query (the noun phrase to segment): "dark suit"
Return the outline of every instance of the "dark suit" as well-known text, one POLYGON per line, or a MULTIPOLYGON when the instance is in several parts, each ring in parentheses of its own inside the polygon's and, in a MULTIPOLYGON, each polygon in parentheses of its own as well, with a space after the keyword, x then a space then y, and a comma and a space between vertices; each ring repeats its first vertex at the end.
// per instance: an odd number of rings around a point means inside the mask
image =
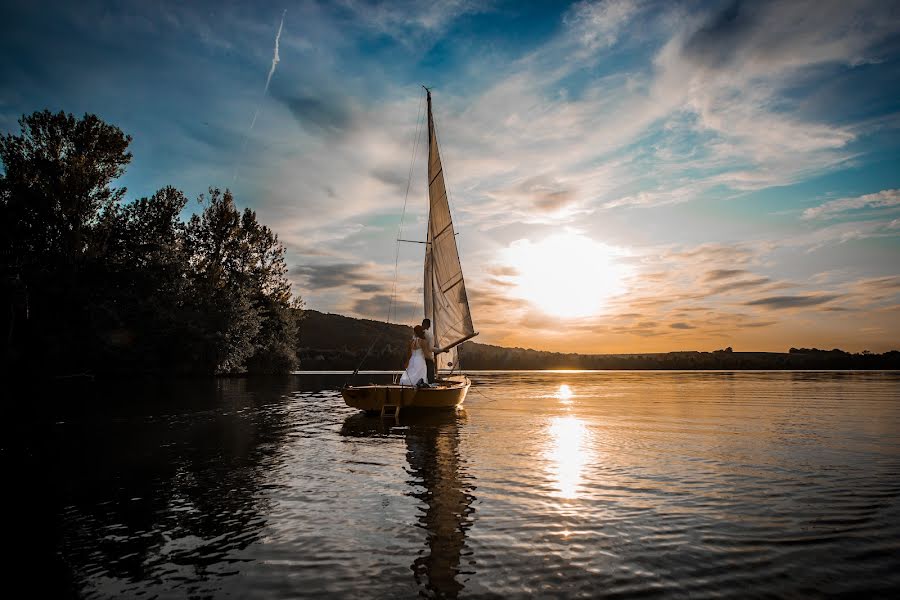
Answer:
POLYGON ((428 383, 434 383, 436 380, 436 367, 434 341, 433 333, 429 330, 425 330, 425 339, 427 348, 424 349, 424 354, 426 365, 428 383))

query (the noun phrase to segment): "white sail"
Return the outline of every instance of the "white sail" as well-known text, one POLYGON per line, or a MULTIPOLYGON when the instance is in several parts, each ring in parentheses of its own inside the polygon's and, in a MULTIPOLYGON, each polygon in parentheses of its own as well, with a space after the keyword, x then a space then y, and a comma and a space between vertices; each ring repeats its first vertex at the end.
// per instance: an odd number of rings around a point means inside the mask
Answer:
MULTIPOLYGON (((459 343, 476 335, 471 316, 448 200, 433 119, 430 90, 427 93, 429 152, 428 171, 429 193, 429 213, 424 275, 424 296, 425 314, 431 321, 436 346, 444 348, 459 343)), ((442 370, 457 366, 457 346, 450 351, 436 356, 437 367, 442 370)))

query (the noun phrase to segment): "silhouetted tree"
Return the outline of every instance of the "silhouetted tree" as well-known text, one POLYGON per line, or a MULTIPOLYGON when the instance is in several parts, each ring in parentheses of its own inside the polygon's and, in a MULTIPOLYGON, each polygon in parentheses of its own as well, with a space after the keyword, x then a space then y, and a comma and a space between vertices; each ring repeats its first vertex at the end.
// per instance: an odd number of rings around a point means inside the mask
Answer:
POLYGON ((111 188, 112 182, 122 174, 132 157, 127 148, 131 138, 92 114, 79 119, 62 112, 55 114, 45 110, 20 118, 20 135, 7 134, 0 137, 0 155, 5 171, 0 178, 0 222, 3 229, 2 265, 5 302, 7 309, 7 364, 22 361, 29 364, 63 363, 69 370, 87 367, 90 359, 83 351, 83 338, 90 333, 85 306, 94 284, 83 272, 96 257, 94 239, 101 216, 123 197, 125 190, 111 188))
POLYGON ((183 242, 185 227, 179 215, 188 202, 184 194, 172 187, 165 187, 149 198, 144 198, 106 211, 101 220, 98 250, 105 259, 94 279, 103 279, 105 284, 90 304, 93 311, 92 323, 104 364, 116 363, 118 370, 158 370, 162 369, 191 370, 191 366, 177 349, 182 345, 175 343, 183 334, 183 322, 187 316, 183 308, 183 301, 187 292, 187 269, 189 265, 183 242))
POLYGON ((291 299, 283 246, 271 229, 258 223, 253 210, 237 211, 231 193, 212 188, 201 212, 184 223, 180 217, 188 202, 183 193, 169 186, 150 197, 122 204, 125 190, 111 187, 132 157, 126 150, 131 138, 91 114, 78 119, 68 114, 42 111, 20 119, 21 132, 0 137, 0 155, 5 171, 0 177, 0 206, 3 304, 6 314, 6 368, 49 368, 56 372, 120 372, 174 370, 184 372, 220 373, 244 370, 282 372, 296 367, 297 323, 302 303, 291 299))
POLYGON ((291 297, 284 254, 285 248, 270 229, 258 223, 254 212, 247 208, 241 215, 235 206, 231 192, 211 188, 202 214, 192 216, 187 225, 185 240, 191 266, 191 294, 199 327, 194 333, 196 356, 205 370, 229 372, 249 363, 251 370, 269 372, 290 370, 296 366, 297 325, 291 297))

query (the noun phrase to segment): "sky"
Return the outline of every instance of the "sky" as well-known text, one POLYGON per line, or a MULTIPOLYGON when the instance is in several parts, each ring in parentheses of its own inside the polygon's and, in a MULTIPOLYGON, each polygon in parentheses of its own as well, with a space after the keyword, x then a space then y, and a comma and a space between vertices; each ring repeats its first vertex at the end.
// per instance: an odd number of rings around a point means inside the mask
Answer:
POLYGON ((277 2, 4 2, 0 31, 0 132, 18 132, 17 118, 44 108, 97 115, 133 136, 133 161, 119 183, 133 200, 172 184, 194 198, 212 186, 232 189, 239 207, 248 207, 284 241, 293 289, 314 310, 413 324, 422 318, 422 245, 395 243, 395 239, 424 240, 427 214, 426 169, 421 130, 425 85, 433 90, 434 115, 473 317, 483 343, 572 352, 654 352, 680 350, 786 351, 791 346, 880 352, 900 347, 900 3, 891 1, 726 1, 436 2, 291 1, 277 2))

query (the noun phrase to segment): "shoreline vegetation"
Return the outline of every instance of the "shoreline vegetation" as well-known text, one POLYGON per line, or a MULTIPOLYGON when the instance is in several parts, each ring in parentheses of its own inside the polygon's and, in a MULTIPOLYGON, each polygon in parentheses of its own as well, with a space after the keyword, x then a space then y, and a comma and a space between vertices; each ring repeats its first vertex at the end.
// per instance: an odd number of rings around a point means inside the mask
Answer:
MULTIPOLYGON (((574 354, 495 346, 470 341, 460 346, 459 359, 463 370, 542 370, 565 369, 606 370, 840 370, 854 369, 875 370, 900 370, 900 352, 894 350, 882 354, 845 352, 838 349, 792 348, 786 353, 764 352, 737 352, 727 348, 710 352, 684 351, 660 353, 606 354, 574 354)), ((355 370, 361 363, 364 370, 401 370, 406 344, 413 334, 410 326, 355 318, 307 309, 301 324, 300 371, 355 370), (375 338, 379 339, 362 363, 363 358, 375 338)))
MULTIPOLYGON (((54 379, 156 375, 284 374, 296 370, 401 370, 411 327, 306 310, 301 299, 292 295, 283 245, 274 231, 259 222, 251 209, 238 210, 230 191, 213 188, 198 198, 198 211, 184 218, 189 199, 180 191, 168 185, 149 197, 126 201, 126 189, 112 187, 131 160, 130 135, 90 114, 80 117, 45 110, 20 118, 20 133, 0 135, 0 212, 4 355, 3 371, 18 378, 54 379)), ((841 350, 793 349, 786 353, 734 352, 729 347, 718 351, 591 355, 559 353, 467 342, 460 347, 460 363, 465 370, 557 369, 900 369, 900 352, 850 354, 841 350)))
POLYGON ((0 136, 0 206, 3 331, 5 345, 4 370, 17 376, 168 374, 284 373, 296 367, 297 328, 303 302, 291 295, 283 246, 274 231, 259 223, 253 210, 238 211, 230 192, 212 188, 199 198, 199 211, 182 219, 189 200, 182 192, 168 185, 151 196, 125 202, 126 189, 113 187, 131 161, 130 136, 90 114, 81 117, 44 110, 19 119, 20 133, 0 136))

